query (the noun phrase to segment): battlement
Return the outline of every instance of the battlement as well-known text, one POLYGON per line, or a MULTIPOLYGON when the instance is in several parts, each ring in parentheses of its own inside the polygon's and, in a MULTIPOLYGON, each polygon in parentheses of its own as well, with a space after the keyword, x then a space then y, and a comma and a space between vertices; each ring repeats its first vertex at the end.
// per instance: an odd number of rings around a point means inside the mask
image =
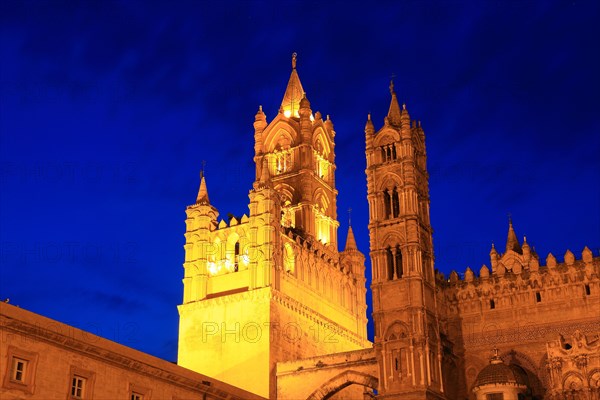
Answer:
POLYGON ((245 224, 248 223, 249 219, 247 215, 243 214, 239 219, 232 215, 229 218, 229 224, 225 222, 224 218, 218 223, 216 229, 224 229, 229 227, 233 227, 241 224, 245 224))
MULTIPOLYGON (((573 253, 569 250, 565 251, 563 262, 558 262, 555 256, 550 252, 546 258, 546 265, 540 265, 538 256, 534 254, 528 265, 519 265, 513 264, 511 270, 505 267, 491 272, 489 268, 485 264, 480 268, 478 276, 470 267, 466 268, 464 273, 460 274, 453 270, 447 278, 442 271, 436 271, 436 282, 439 286, 444 288, 451 287, 462 287, 469 284, 477 286, 489 279, 491 279, 497 282, 505 279, 509 281, 515 279, 519 276, 524 280, 539 276, 561 274, 571 271, 570 267, 577 271, 584 271, 588 280, 599 276, 598 266, 600 265, 600 256, 594 257, 592 251, 586 246, 582 251, 580 259, 576 259, 573 253)), ((505 255, 499 254, 501 261, 505 255)))
POLYGON ((600 257, 593 257, 591 250, 585 246, 580 259, 576 259, 571 251, 567 250, 564 256, 564 261, 559 263, 551 253, 546 258, 546 266, 539 266, 538 256, 533 256, 528 264, 517 264, 518 258, 508 252, 497 258, 498 268, 491 272, 486 265, 481 266, 478 277, 468 266, 462 277, 454 270, 447 279, 439 271, 436 276, 437 284, 441 289, 441 311, 448 316, 470 313, 483 313, 496 309, 537 306, 562 302, 573 303, 573 299, 581 299, 585 302, 592 297, 597 298, 600 294, 600 257), (505 268, 512 262, 512 268, 505 268))

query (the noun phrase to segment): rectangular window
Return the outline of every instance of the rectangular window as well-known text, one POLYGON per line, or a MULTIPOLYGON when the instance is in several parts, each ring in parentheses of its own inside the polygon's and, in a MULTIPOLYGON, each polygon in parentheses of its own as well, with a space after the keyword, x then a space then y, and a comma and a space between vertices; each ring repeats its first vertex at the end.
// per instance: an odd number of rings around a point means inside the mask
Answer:
POLYGON ((495 309, 495 302, 494 300, 490 300, 490 309, 495 309))
POLYGON ((585 292, 587 296, 588 294, 588 297, 591 293, 590 287, 589 284, 586 284, 585 287, 585 292))
POLYGON ((17 357, 12 357, 12 363, 11 380, 15 382, 25 383, 26 370, 28 361, 17 357))
POLYGON ((503 394, 501 393, 491 393, 486 395, 486 400, 503 400, 504 398, 503 394))
POLYGON ((132 383, 130 383, 129 390, 129 399, 127 400, 151 400, 151 389, 132 383))
POLYGON ((72 379, 71 392, 71 397, 78 399, 80 399, 84 398, 84 394, 86 379, 80 376, 75 375, 72 379))
POLYGON ((95 372, 83 369, 77 366, 71 366, 70 375, 70 382, 69 380, 70 387, 68 395, 69 395, 69 399, 80 400, 91 399, 93 396, 95 377, 95 372))
POLYGON ((536 292, 536 302, 539 302, 537 303, 541 302, 541 296, 540 292, 536 292))
POLYGON ((7 361, 7 367, 4 371, 3 379, 0 383, 1 386, 0 393, 5 389, 21 391, 27 394, 33 394, 38 357, 37 353, 26 351, 14 346, 8 346, 6 354, 3 358, 7 361))
POLYGON ((130 400, 143 400, 143 395, 139 393, 133 392, 132 391, 130 400))

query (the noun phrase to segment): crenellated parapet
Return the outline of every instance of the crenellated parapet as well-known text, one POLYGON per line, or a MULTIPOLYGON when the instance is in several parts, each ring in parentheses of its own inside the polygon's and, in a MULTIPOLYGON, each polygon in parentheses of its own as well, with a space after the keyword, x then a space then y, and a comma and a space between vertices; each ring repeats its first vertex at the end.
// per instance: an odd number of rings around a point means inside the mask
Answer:
POLYGON ((447 279, 441 273, 437 273, 437 283, 443 294, 443 307, 449 316, 467 312, 483 312, 489 310, 527 306, 550 302, 566 302, 574 298, 580 299, 600 295, 600 257, 594 257, 587 246, 581 253, 581 258, 576 259, 571 251, 565 252, 564 261, 559 263, 551 253, 546 259, 546 265, 539 265, 538 256, 532 256, 529 260, 521 255, 509 254, 498 254, 496 269, 491 271, 485 264, 476 273, 468 266, 463 274, 459 275, 456 271, 452 271, 447 279))

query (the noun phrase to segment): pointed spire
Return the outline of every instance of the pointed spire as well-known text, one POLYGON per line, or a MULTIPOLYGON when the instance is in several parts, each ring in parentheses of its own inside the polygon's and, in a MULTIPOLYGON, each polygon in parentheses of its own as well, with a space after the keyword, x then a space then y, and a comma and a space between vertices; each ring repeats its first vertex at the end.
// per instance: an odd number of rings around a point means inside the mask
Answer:
POLYGON ((369 113, 368 116, 365 127, 365 133, 370 134, 372 135, 374 132, 374 127, 373 123, 371 119, 371 113, 369 113))
POLYGON ((392 125, 400 125, 401 121, 401 113, 400 108, 395 91, 394 90, 394 84, 392 79, 389 87, 390 89, 391 101, 387 117, 387 121, 392 125))
POLYGON ((353 232, 352 228, 353 227, 349 226, 345 247, 344 251, 353 250, 358 250, 355 238, 353 232))
POLYGON ((286 117, 299 117, 298 112, 301 100, 305 97, 305 93, 299 78, 296 68, 297 53, 293 53, 292 58, 292 72, 289 80, 286 89, 281 105, 280 111, 282 111, 286 117))
POLYGON ((196 204, 210 204, 207 190, 206 181, 204 175, 204 170, 202 169, 200 174, 201 180, 200 186, 196 201, 196 204))
POLYGON ((266 116, 263 110, 262 105, 259 105, 259 108, 256 114, 255 115, 255 121, 266 121, 266 116))
POLYGON ((522 254, 522 250, 515 232, 513 226, 511 217, 509 215, 509 229, 507 237, 506 247, 506 251, 512 250, 518 253, 522 254))
POLYGON ((490 255, 496 255, 498 254, 496 248, 495 250, 495 246, 493 242, 492 243, 491 248, 490 255))
POLYGON ((270 175, 269 170, 268 161, 266 157, 263 157, 263 162, 261 174, 260 182, 264 184, 267 184, 270 180, 270 175))

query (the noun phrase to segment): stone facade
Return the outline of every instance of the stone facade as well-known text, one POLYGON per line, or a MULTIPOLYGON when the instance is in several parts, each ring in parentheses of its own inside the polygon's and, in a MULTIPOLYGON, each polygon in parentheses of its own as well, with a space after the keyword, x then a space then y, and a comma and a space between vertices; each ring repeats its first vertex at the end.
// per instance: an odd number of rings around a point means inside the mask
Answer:
POLYGON ((485 264, 476 274, 468 268, 460 277, 455 271, 447 277, 434 269, 425 133, 419 122, 412 120, 405 105, 400 106, 394 88, 390 85, 391 103, 382 127, 377 130, 369 115, 365 128, 370 244, 375 335, 373 345, 366 340, 364 256, 357 247, 350 227, 345 250, 338 253, 333 123, 318 112, 313 114, 297 73, 294 56, 292 72, 279 112, 270 123, 260 108, 254 124, 256 179, 250 192, 249 214, 218 222, 218 213, 209 201, 204 176, 196 204, 188 207, 184 294, 181 314, 179 363, 270 398, 289 399, 354 399, 358 398, 421 399, 594 399, 598 397, 600 313, 600 259, 585 247, 579 260, 568 250, 561 264, 550 254, 544 267, 527 240, 519 241, 511 221, 503 254, 492 247, 489 269, 485 264), (244 326, 268 328, 269 338, 244 340, 244 326), (237 322, 241 327, 237 337, 232 327, 237 322), (211 355, 200 361, 199 353, 211 355))
POLYGON ((254 124, 256 179, 249 194, 249 215, 229 216, 229 221, 218 220, 218 211, 210 204, 205 177, 201 176, 201 184, 196 203, 187 208, 183 304, 179 306, 180 320, 178 364, 267 397, 276 397, 276 363, 319 355, 368 348, 370 344, 367 339, 366 295, 364 257, 357 249, 350 232, 346 251, 338 252, 334 150, 335 131, 330 118, 323 119, 320 112, 313 113, 294 65, 278 115, 269 123, 261 108, 257 112, 254 124))
POLYGON ((269 122, 260 107, 254 121, 255 180, 249 193, 248 212, 219 219, 219 212, 209 199, 206 177, 202 172, 197 200, 187 208, 183 302, 177 307, 180 314, 178 366, 1 302, 0 306, 1 398, 122 399, 136 400, 201 398, 206 399, 449 399, 491 400, 508 399, 600 400, 600 260, 586 247, 579 258, 567 250, 561 263, 550 253, 543 264, 526 238, 519 240, 511 220, 503 253, 492 246, 489 266, 447 276, 435 270, 429 196, 425 134, 420 122, 412 120, 405 105, 400 106, 392 82, 390 108, 379 130, 368 115, 365 131, 373 305, 374 343, 367 341, 365 257, 359 250, 350 227, 343 251, 338 251, 335 169, 335 131, 331 119, 312 110, 297 73, 295 56, 279 113, 269 122))
POLYGON ((261 397, 206 376, 75 328, 5 303, 0 303, 0 398, 4 400, 21 399, 34 399, 47 400, 52 399, 83 400, 95 399, 152 400, 216 399, 260 399, 261 397))

